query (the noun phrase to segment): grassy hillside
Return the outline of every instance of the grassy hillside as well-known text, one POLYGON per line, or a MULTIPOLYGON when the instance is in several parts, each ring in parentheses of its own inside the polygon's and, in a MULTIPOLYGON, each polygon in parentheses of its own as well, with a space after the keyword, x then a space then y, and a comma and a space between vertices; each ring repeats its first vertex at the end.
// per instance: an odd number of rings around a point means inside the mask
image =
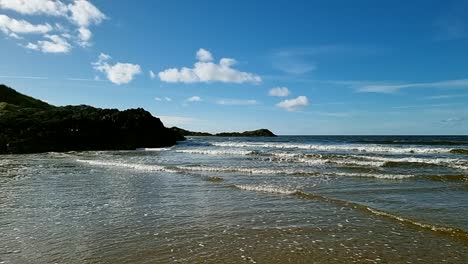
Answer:
POLYGON ((100 109, 85 105, 75 106, 56 107, 17 92, 9 87, 2 85, 0 89, 0 154, 11 153, 27 153, 57 151, 102 150, 135 149, 141 147, 165 147, 174 145, 176 141, 185 139, 180 134, 165 127, 160 120, 141 108, 122 111, 115 109, 100 109))
POLYGON ((13 105, 24 108, 47 109, 53 107, 47 103, 29 96, 24 95, 9 87, 0 83, 0 102, 4 103, 0 106, 0 110, 5 107, 5 103, 8 104, 13 105))

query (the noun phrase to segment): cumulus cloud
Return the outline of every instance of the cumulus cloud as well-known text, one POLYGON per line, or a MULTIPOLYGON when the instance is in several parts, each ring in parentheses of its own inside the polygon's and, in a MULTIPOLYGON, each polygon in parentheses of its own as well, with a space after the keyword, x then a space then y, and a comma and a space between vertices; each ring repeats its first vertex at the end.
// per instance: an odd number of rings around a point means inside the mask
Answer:
POLYGON ((5 15, 0 15, 0 30, 10 37, 20 38, 19 34, 44 34, 53 30, 52 26, 46 23, 44 24, 32 24, 24 20, 18 20, 9 17, 5 15))
POLYGON ((202 101, 201 97, 197 96, 193 96, 189 98, 186 100, 189 102, 198 102, 202 101))
POLYGON ((252 73, 242 72, 232 67, 237 63, 236 60, 229 58, 224 58, 220 59, 219 63, 215 63, 212 55, 208 50, 200 49, 197 53, 197 62, 195 63, 193 68, 184 67, 180 69, 174 68, 166 69, 158 74, 161 81, 173 83, 181 82, 184 83, 207 82, 243 83, 247 82, 254 83, 258 83, 262 81, 261 77, 252 73))
POLYGON ((274 87, 276 88, 272 88, 269 92, 270 97, 271 96, 280 97, 285 97, 291 94, 290 93, 289 89, 286 87, 274 87))
POLYGON ((56 35, 46 35, 43 37, 47 40, 42 40, 38 41, 35 43, 31 43, 31 42, 26 45, 26 48, 40 51, 44 53, 69 53, 72 47, 68 41, 60 36, 56 35))
POLYGON ((68 5, 68 9, 71 14, 69 17, 72 22, 81 27, 87 27, 93 24, 98 24, 102 22, 106 17, 98 8, 86 0, 75 0, 73 3, 68 5))
POLYGON ((249 99, 251 100, 247 100, 231 99, 220 99, 222 100, 218 100, 216 103, 220 105, 255 105, 259 103, 255 100, 249 99))
POLYGON ((149 71, 149 75, 151 79, 155 79, 156 78, 156 74, 151 70, 149 71))
POLYGON ((92 33, 88 28, 84 27, 80 27, 78 30, 78 36, 80 45, 89 45, 89 42, 92 36, 92 33))
MULTIPOLYGON (((38 15, 66 18, 73 27, 73 31, 62 25, 58 24, 55 28, 46 23, 34 25, 27 21, 10 19, 6 15, 0 22, 3 26, 0 28, 3 32, 11 37, 19 38, 18 34, 35 33, 39 33, 44 34, 44 39, 50 39, 45 34, 61 35, 62 38, 66 38, 72 40, 81 46, 89 46, 92 36, 90 26, 100 24, 106 17, 97 7, 87 0, 75 0, 71 1, 51 0, 0 0, 0 9, 4 9, 14 11, 24 15, 38 15), (73 32, 72 36, 69 32, 73 32)), ((31 47, 33 46, 28 44, 22 46, 31 47)), ((43 51, 39 48, 35 50, 43 51)), ((49 40, 43 40, 44 43, 49 40)))
POLYGON ((109 81, 118 85, 127 83, 131 82, 136 75, 141 73, 141 68, 138 64, 122 63, 118 62, 118 63, 112 65, 107 62, 112 58, 108 54, 101 53, 98 58, 98 61, 93 63, 94 69, 99 71, 105 73, 109 81))
POLYGON ((287 110, 288 111, 294 111, 301 107, 306 106, 309 104, 309 101, 307 97, 305 96, 298 96, 297 98, 293 99, 289 99, 282 101, 276 105, 287 110))
POLYGON ((22 14, 30 15, 34 15, 41 14, 55 16, 62 16, 67 13, 68 9, 66 5, 60 1, 50 0, 0 0, 0 8, 5 9, 12 10, 18 12, 22 14))
POLYGON ((197 51, 196 57, 198 60, 199 61, 207 62, 208 61, 213 61, 213 57, 211 53, 211 52, 208 51, 202 48, 197 51))

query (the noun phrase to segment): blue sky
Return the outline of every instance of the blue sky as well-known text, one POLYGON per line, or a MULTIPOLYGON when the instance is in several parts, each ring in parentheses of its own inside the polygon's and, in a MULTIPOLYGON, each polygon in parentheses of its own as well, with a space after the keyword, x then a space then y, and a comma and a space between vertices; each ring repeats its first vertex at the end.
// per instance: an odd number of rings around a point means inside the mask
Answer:
POLYGON ((249 1, 245 0, 227 1, 172 1, 38 0, 0 0, 0 81, 22 92, 56 105, 87 104, 99 107, 124 109, 142 107, 161 119, 168 126, 176 125, 191 130, 214 132, 268 128, 278 134, 468 134, 468 15, 468 1, 249 1))

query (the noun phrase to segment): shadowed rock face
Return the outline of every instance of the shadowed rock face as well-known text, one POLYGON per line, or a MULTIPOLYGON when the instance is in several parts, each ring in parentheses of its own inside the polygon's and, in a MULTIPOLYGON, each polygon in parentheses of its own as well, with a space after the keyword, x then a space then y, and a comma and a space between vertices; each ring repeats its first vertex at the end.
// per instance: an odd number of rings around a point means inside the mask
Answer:
POLYGON ((106 150, 129 150, 141 147, 165 147, 175 145, 177 140, 184 140, 183 136, 179 133, 166 128, 160 120, 141 108, 122 111, 115 109, 100 109, 85 105, 75 106, 56 107, 28 96, 23 95, 4 85, 0 85, 0 154, 13 153, 29 153, 55 151, 106 150))
POLYGON ((267 129, 260 129, 251 131, 239 132, 225 132, 216 134, 212 134, 204 132, 195 132, 176 127, 175 127, 170 128, 174 131, 179 133, 184 136, 210 136, 231 137, 276 137, 276 135, 269 130, 267 129))

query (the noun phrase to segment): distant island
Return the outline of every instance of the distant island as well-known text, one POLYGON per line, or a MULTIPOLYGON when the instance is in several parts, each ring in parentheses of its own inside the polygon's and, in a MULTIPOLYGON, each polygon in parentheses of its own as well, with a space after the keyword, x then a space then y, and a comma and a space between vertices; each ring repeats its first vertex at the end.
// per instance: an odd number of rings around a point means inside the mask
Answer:
POLYGON ((203 132, 195 132, 176 127, 173 127, 170 129, 184 136, 208 136, 229 137, 274 137, 278 136, 276 135, 269 130, 267 129, 260 129, 251 131, 239 132, 225 132, 214 134, 203 132))
POLYGON ((0 85, 0 154, 28 153, 95 150, 130 150, 142 147, 152 148, 173 146, 177 141, 185 139, 181 134, 173 130, 166 128, 160 120, 141 108, 122 111, 115 109, 101 109, 85 105, 57 107, 36 99, 19 93, 13 89, 4 85, 0 85))
POLYGON ((57 107, 29 96, 24 95, 5 85, 0 85, 0 154, 11 154, 97 150, 132 150, 143 147, 148 148, 168 147, 175 145, 177 141, 185 140, 185 136, 253 137, 273 137, 277 136, 267 129, 241 132, 229 132, 214 134, 189 131, 178 127, 166 128, 159 118, 153 116, 142 108, 120 111, 116 109, 101 109, 86 105, 57 107))

